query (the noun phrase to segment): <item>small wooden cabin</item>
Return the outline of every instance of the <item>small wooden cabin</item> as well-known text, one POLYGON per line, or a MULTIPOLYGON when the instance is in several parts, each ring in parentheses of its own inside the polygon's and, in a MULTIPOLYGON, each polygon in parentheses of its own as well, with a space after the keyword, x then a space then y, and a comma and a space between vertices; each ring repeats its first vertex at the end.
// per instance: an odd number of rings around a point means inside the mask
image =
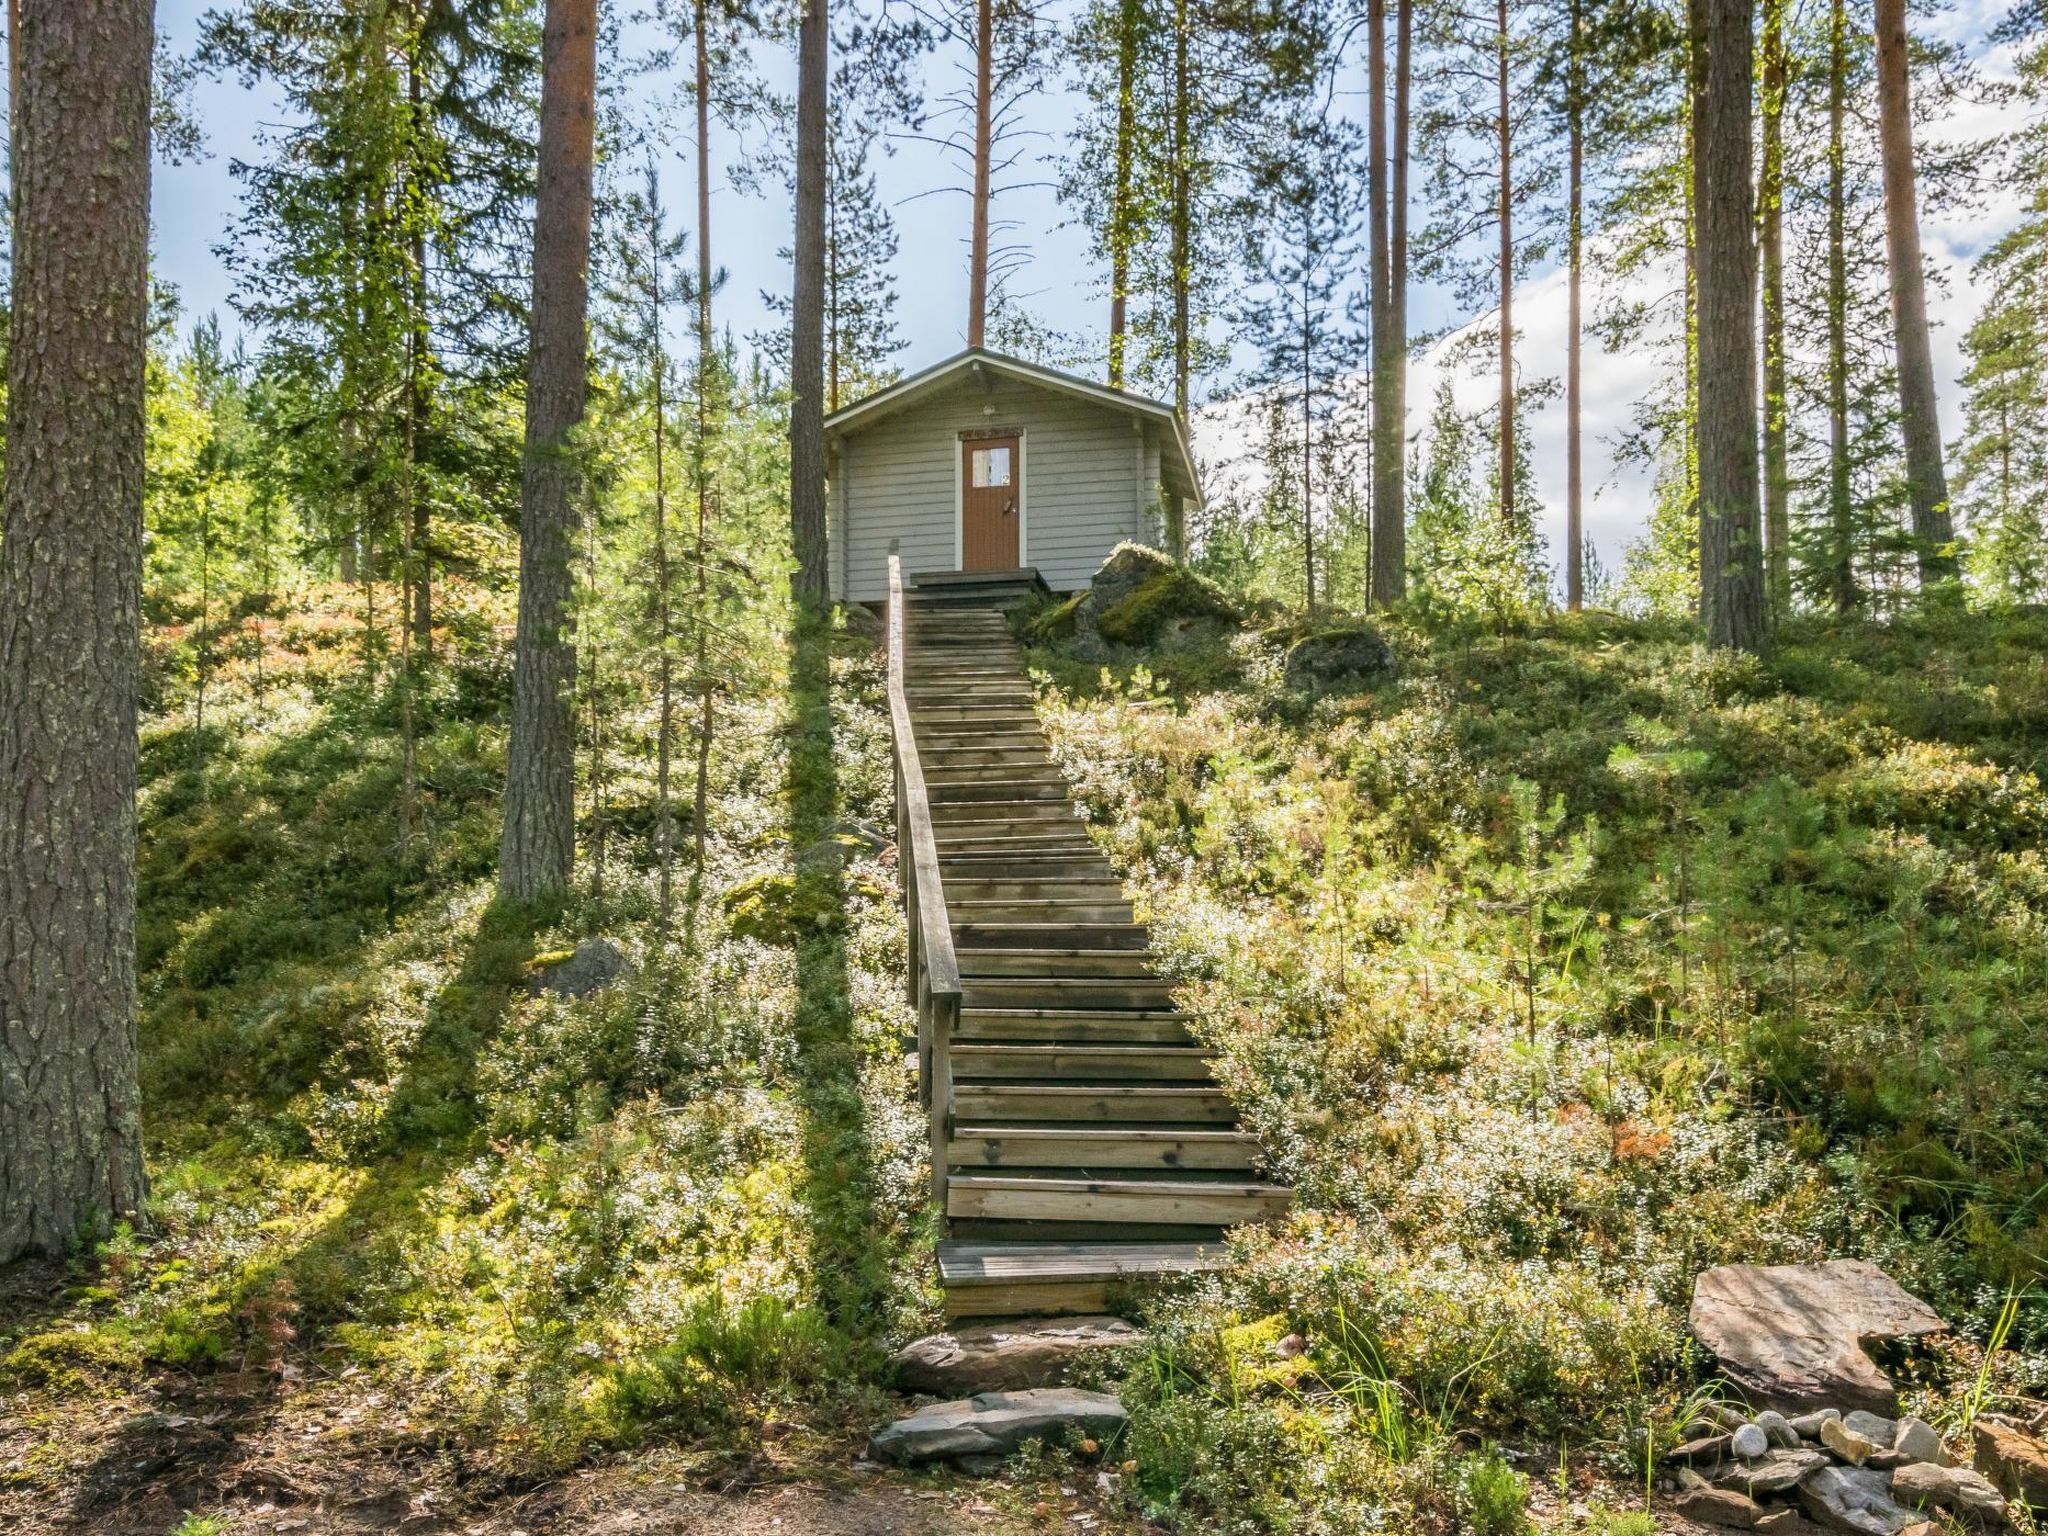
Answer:
POLYGON ((1169 550, 1179 543, 1185 510, 1201 496, 1185 424, 1172 406, 1020 359, 973 347, 843 408, 825 419, 830 500, 830 572, 834 599, 874 604, 887 596, 887 556, 897 550, 907 573, 1034 570, 1053 591, 1083 587, 1119 541, 1133 540, 1169 550))

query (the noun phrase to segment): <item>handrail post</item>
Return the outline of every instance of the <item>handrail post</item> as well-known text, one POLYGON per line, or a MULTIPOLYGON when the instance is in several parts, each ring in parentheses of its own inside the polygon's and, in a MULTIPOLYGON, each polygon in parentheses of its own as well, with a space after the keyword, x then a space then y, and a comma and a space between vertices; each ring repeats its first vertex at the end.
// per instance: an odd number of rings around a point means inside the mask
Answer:
POLYGON ((892 552, 888 558, 887 683, 894 751, 898 861, 906 923, 906 985, 918 1018, 920 1099, 929 1115, 932 1192, 943 1223, 947 1204, 947 1164, 954 1105, 949 1043, 958 1023, 962 993, 926 790, 909 710, 906 681, 907 623, 899 555, 892 552))

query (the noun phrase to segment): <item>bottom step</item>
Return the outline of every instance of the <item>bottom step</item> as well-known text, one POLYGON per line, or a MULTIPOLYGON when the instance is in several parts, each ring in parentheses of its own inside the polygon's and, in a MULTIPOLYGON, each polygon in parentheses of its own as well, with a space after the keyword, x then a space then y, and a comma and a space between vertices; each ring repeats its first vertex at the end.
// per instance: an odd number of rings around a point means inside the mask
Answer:
POLYGON ((948 1241, 938 1244, 937 1255, 948 1319, 1103 1311, 1111 1287, 1130 1280, 1195 1273, 1224 1267, 1228 1259, 1223 1245, 1186 1243, 1049 1243, 948 1241))

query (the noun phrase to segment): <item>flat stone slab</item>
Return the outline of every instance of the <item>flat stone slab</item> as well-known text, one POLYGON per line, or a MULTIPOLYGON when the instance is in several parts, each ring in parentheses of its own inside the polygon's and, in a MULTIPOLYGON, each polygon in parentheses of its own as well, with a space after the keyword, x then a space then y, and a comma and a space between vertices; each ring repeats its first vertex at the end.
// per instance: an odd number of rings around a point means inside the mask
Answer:
POLYGON ((951 1396, 1061 1385, 1075 1366, 1094 1354, 1143 1342, 1144 1331, 1121 1319, 1103 1316, 1084 1316, 962 1328, 917 1339, 896 1353, 891 1363, 897 1385, 905 1392, 951 1396))
POLYGON ((1890 1476, 1883 1472, 1827 1465, 1808 1474, 1797 1486, 1801 1506, 1816 1523, 1852 1536, 1895 1536, 1923 1518, 1890 1497, 1890 1476))
POLYGON ((1722 1365, 1725 1376, 1756 1405, 1793 1413, 1829 1406, 1895 1415, 1898 1403, 1894 1385, 1865 1352, 1865 1343, 1912 1340, 1946 1332, 1948 1326, 1927 1306, 1866 1261, 1848 1259, 1801 1265, 1716 1267, 1699 1275, 1689 1317, 1693 1332, 1722 1365))
POLYGON ((1711 1479, 1716 1487, 1755 1496, 1788 1492, 1810 1473, 1829 1464, 1828 1456, 1820 1451, 1802 1447, 1795 1449, 1778 1449, 1755 1461, 1734 1464, 1717 1472, 1711 1479))
POLYGON ((2004 1494, 1986 1477, 1970 1469, 1942 1467, 1930 1462, 1916 1462, 1897 1470, 1892 1477, 1892 1497, 1916 1509, 1942 1508, 1991 1526, 2003 1527, 2009 1524, 2004 1494))
POLYGON ((1056 1441, 1073 1432, 1098 1439, 1121 1431, 1128 1417, 1119 1400, 1112 1395, 1061 1388, 1042 1388, 1011 1392, 985 1392, 965 1399, 934 1404, 895 1422, 872 1437, 868 1451, 877 1459, 903 1463, 1004 1455, 1031 1441, 1056 1441))

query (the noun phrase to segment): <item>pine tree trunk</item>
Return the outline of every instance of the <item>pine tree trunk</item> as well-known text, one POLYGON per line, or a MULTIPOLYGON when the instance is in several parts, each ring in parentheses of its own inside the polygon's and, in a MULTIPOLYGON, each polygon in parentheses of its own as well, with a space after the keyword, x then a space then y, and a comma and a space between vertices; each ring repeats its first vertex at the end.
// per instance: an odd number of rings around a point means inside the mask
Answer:
POLYGON ((793 592, 800 608, 820 612, 830 602, 827 548, 826 487, 823 436, 823 322, 826 167, 827 0, 805 0, 798 41, 798 103, 791 359, 791 505, 793 542, 797 564, 793 592))
POLYGON ((695 563, 696 638, 695 661, 700 699, 693 809, 694 856, 691 889, 692 903, 700 896, 707 854, 709 757, 715 723, 715 691, 710 668, 710 612, 708 578, 708 543, 714 475, 713 438, 722 421, 712 396, 719 379, 714 349, 709 132, 709 61, 706 0, 696 0, 696 152, 698 243, 697 328, 697 430, 695 450, 696 528, 695 563))
POLYGON ((1756 651, 1764 644, 1767 622, 1761 540, 1757 445, 1756 269, 1752 232, 1752 105, 1753 19, 1748 0, 1692 0, 1693 80, 1693 214, 1697 241, 1699 494, 1702 616, 1710 646, 1756 651))
POLYGON ((663 322, 667 292, 662 268, 663 214, 657 176, 650 154, 648 239, 653 427, 655 600, 657 639, 656 831, 657 877, 657 934, 665 940, 673 926, 674 821, 671 787, 674 733, 674 686, 672 564, 670 560, 666 471, 667 377, 663 322))
POLYGON ((1172 290, 1175 405, 1185 422, 1191 410, 1192 339, 1191 327, 1192 245, 1192 170, 1189 163, 1191 100, 1188 0, 1175 0, 1171 140, 1170 254, 1172 290))
MULTIPOLYGON (((1405 221, 1397 204, 1405 195, 1389 162, 1386 18, 1386 0, 1369 0, 1369 90, 1368 193, 1370 206, 1372 363, 1371 438, 1371 577, 1369 593, 1373 605, 1395 604, 1405 598, 1405 561, 1404 436, 1406 339, 1404 321, 1397 314, 1396 264, 1405 260, 1405 251, 1396 251, 1396 226, 1405 239, 1405 221)), ((1413 0, 1401 0, 1403 44, 1395 56, 1397 117, 1405 113, 1406 12, 1413 0)), ((1405 122, 1397 122, 1394 135, 1396 164, 1405 156, 1405 122)))
POLYGON ((1845 0, 1831 0, 1830 17, 1827 278, 1828 385, 1830 436, 1829 481, 1829 584, 1835 610, 1841 616, 1854 612, 1861 602, 1854 571, 1854 532, 1850 477, 1847 345, 1848 289, 1846 242, 1846 120, 1848 20, 1845 0))
POLYGON ((151 0, 68 0, 25 7, 9 40, 14 76, 12 336, 0 560, 0 888, 0 1264, 27 1254, 62 1255, 73 1241, 143 1212, 144 1196, 136 1042, 135 852, 152 38, 151 0))
POLYGON ((1510 38, 1507 0, 1496 0, 1497 32, 1498 148, 1499 314, 1499 508, 1503 525, 1511 530, 1516 526, 1515 454, 1513 275, 1513 233, 1512 128, 1510 114, 1510 38))
POLYGON ((977 0, 973 157, 968 345, 976 349, 984 345, 989 281, 989 206, 991 194, 994 24, 992 0, 977 0))
POLYGON ((1789 507, 1790 497, 1783 230, 1784 158, 1783 128, 1788 69, 1784 28, 1788 0, 1765 0, 1762 46, 1762 159, 1759 192, 1759 243, 1763 289, 1764 396, 1763 415, 1763 498, 1769 598, 1774 617, 1789 616, 1792 604, 1789 507))
POLYGON ((1566 569, 1567 605, 1570 612, 1582 612, 1584 600, 1584 568, 1582 416, 1583 145, 1585 99, 1582 0, 1571 0, 1569 15, 1567 99, 1567 229, 1568 301, 1567 336, 1567 546, 1566 569))
POLYGON ((1120 0, 1118 15, 1118 92, 1113 195, 1110 213, 1111 305, 1108 370, 1108 387, 1121 390, 1125 386, 1127 314, 1131 252, 1134 241, 1133 218, 1130 202, 1135 148, 1135 78, 1139 15, 1136 0, 1120 0))
POLYGON ((430 344, 425 188, 420 147, 425 134, 426 112, 420 27, 416 18, 408 37, 408 91, 410 146, 407 171, 414 184, 405 216, 410 226, 410 306, 407 367, 407 440, 411 558, 409 576, 412 587, 411 627, 413 644, 421 660, 432 657, 431 511, 427 479, 420 471, 420 460, 428 445, 429 406, 427 370, 430 344))
POLYGON ((1953 549, 1954 533, 1945 476, 1926 304, 1924 270, 1918 226, 1912 121, 1909 90, 1905 0, 1876 0, 1876 37, 1880 151, 1883 171, 1886 235, 1899 386, 1913 526, 1921 586, 1952 580, 1958 575, 1953 549))
POLYGON ((596 0, 547 0, 545 21, 533 289, 522 480, 520 591, 500 889, 509 901, 553 900, 568 891, 574 859, 574 690, 578 660, 567 630, 572 604, 572 561, 583 493, 574 435, 584 416, 587 394, 587 293, 592 207, 596 0))

